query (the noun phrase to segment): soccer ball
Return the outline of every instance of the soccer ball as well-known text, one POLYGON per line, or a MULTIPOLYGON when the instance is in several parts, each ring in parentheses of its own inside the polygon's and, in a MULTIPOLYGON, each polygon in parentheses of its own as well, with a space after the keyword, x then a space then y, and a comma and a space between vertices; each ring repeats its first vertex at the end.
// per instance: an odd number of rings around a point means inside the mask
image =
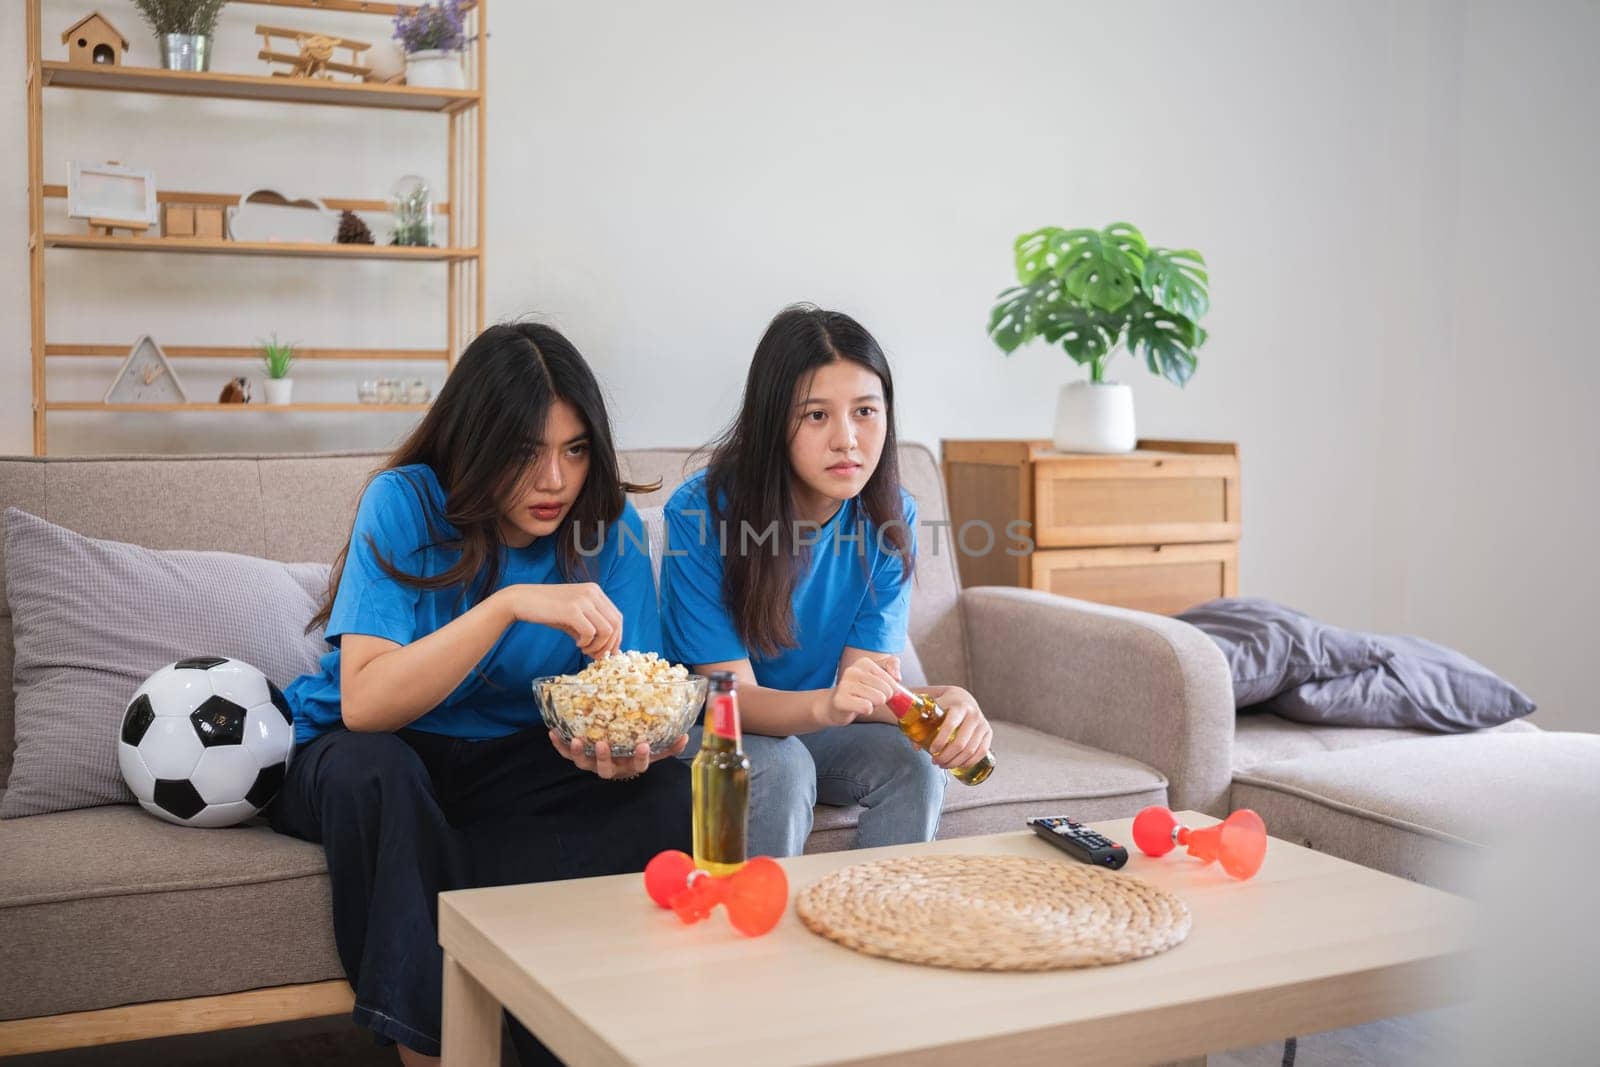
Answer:
POLYGON ((146 811, 170 822, 197 827, 227 827, 254 816, 276 796, 283 783, 294 739, 292 717, 283 693, 252 665, 221 657, 194 657, 169 665, 149 676, 135 693, 122 720, 117 752, 124 781, 146 811))

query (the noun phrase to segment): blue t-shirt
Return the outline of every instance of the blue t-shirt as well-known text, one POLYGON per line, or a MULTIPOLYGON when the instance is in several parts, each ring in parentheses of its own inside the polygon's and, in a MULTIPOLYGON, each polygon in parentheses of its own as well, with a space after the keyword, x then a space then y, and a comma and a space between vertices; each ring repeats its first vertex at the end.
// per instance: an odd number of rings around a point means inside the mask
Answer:
MULTIPOLYGON (((379 567, 369 536, 384 559, 405 573, 427 576, 443 573, 459 559, 459 552, 436 544, 459 536, 444 518, 445 494, 432 468, 418 464, 385 471, 371 483, 361 498, 346 562, 326 632, 332 649, 321 658, 319 672, 299 677, 284 692, 295 718, 296 741, 301 744, 341 724, 339 639, 348 633, 376 636, 404 645, 438 630, 471 608, 458 589, 424 590, 392 578, 379 567)), ((532 678, 579 670, 584 659, 573 639, 559 629, 516 621, 502 633, 474 670, 439 705, 408 725, 415 730, 473 739, 496 738, 536 725, 540 720, 531 690, 532 678)), ((629 502, 620 520, 610 526, 599 552, 584 559, 590 574, 623 615, 623 650, 660 651, 660 625, 654 583, 641 518, 629 502)), ((503 564, 497 588, 518 584, 556 584, 565 581, 558 566, 557 535, 549 535, 521 548, 502 546, 503 564)), ((589 528, 579 542, 585 552, 593 552, 595 531, 589 528)))
MULTIPOLYGON (((793 692, 833 686, 845 646, 898 655, 905 647, 912 581, 902 581, 903 562, 855 498, 846 501, 816 534, 805 530, 806 541, 815 541, 806 569, 798 576, 792 599, 795 646, 771 658, 756 657, 742 643, 723 596, 722 533, 710 514, 703 470, 683 483, 665 506, 666 550, 661 569, 661 616, 667 657, 690 666, 749 658, 760 686, 793 692)), ((904 519, 913 557, 915 553, 916 509, 914 500, 902 489, 904 519)), ((771 555, 773 541, 757 545, 765 531, 752 531, 747 550, 771 555)), ((738 555, 740 531, 729 527, 726 538, 730 555, 738 555)))

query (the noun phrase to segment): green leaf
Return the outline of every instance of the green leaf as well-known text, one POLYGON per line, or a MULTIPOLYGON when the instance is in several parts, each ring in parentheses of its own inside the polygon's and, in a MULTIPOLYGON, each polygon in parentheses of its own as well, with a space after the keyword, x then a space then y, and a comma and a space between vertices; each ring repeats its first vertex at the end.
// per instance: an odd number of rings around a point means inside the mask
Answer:
POLYGON ((1071 358, 1080 364, 1087 364, 1106 355, 1116 343, 1121 332, 1122 316, 1104 313, 1077 303, 1058 290, 1056 299, 1043 301, 1038 308, 1038 333, 1049 343, 1059 343, 1071 358))
POLYGON ((1116 311, 1135 296, 1144 267, 1145 241, 1137 230, 1126 224, 1114 224, 1102 231, 1079 229, 1057 232, 1049 238, 1050 250, 1057 258, 1055 272, 1064 281, 1068 293, 1080 301, 1106 311, 1116 311))
POLYGON ((1129 310, 1132 314, 1128 332, 1129 347, 1138 355, 1142 356, 1151 372, 1162 376, 1180 386, 1185 385, 1197 367, 1196 351, 1205 341, 1206 333, 1189 319, 1182 315, 1158 306, 1142 295, 1129 310))
POLYGON ((1203 317, 1209 309, 1208 278, 1203 257, 1193 249, 1175 251, 1155 248, 1145 257, 1143 277, 1145 291, 1158 306, 1193 320, 1203 317))
POLYGON ((1047 276, 1038 279, 1029 285, 1007 289, 997 296, 997 303, 991 312, 988 329, 989 335, 1001 349, 1009 355, 1022 345, 1037 336, 1039 331, 1039 307, 1049 296, 1052 291, 1059 292, 1058 284, 1054 278, 1047 276))
POLYGON ((1056 262, 1053 243, 1062 230, 1057 227, 1046 227, 1041 229, 1020 235, 1014 242, 1015 267, 1018 281, 1025 286, 1041 276, 1055 273, 1056 262))

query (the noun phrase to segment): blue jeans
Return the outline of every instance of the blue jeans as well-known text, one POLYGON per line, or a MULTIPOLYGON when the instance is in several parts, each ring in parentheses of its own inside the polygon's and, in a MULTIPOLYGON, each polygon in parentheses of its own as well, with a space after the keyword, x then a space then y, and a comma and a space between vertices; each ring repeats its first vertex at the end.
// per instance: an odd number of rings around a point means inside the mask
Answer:
MULTIPOLYGON (((749 856, 791 856, 801 854, 812 827, 813 805, 863 806, 854 847, 864 848, 932 840, 938 825, 948 772, 934 765, 927 754, 914 748, 896 726, 880 723, 857 723, 802 735, 781 738, 745 733, 741 744, 752 765, 748 841, 749 856)), ((701 727, 695 727, 681 759, 692 761, 700 746, 701 727)))

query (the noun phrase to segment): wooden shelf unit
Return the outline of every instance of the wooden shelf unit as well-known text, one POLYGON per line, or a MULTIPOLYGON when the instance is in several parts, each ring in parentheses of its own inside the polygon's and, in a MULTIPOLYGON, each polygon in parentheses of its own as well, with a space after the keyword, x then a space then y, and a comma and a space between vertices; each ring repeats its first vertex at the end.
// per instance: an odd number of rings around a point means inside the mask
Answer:
POLYGON ((478 90, 456 90, 330 81, 319 79, 262 76, 208 72, 169 71, 161 68, 75 65, 62 61, 43 61, 41 65, 43 84, 47 87, 189 96, 216 99, 236 99, 449 113, 470 107, 482 99, 478 90))
POLYGON ((966 538, 971 551, 957 551, 963 586, 1015 586, 1163 614, 1174 614, 1210 598, 1237 595, 1238 543, 1241 535, 1239 458, 1236 444, 1215 442, 1143 440, 1128 454, 1061 453, 1047 441, 947 440, 943 442, 943 465, 952 522, 951 534, 960 549, 963 524, 981 520, 995 532, 995 548, 983 553, 985 540, 973 532, 966 538), (1009 523, 1028 522, 1032 553, 1007 554, 1020 540, 1007 535, 1009 523))
MULTIPOLYGON (((486 0, 465 3, 469 44, 464 56, 469 89, 451 90, 224 72, 183 72, 131 66, 84 66, 43 58, 55 35, 45 38, 41 0, 26 0, 30 299, 34 454, 47 454, 47 415, 60 412, 286 412, 331 413, 421 412, 426 405, 326 403, 224 405, 211 403, 115 405, 49 400, 47 371, 50 359, 124 359, 133 340, 112 344, 57 340, 46 337, 45 302, 48 250, 135 252, 209 256, 437 263, 445 267, 446 337, 440 348, 312 347, 298 350, 303 360, 389 362, 443 361, 448 367, 482 327, 485 315, 484 272, 486 94, 486 0), (44 92, 46 88, 250 101, 266 106, 287 104, 410 111, 447 117, 448 187, 444 201, 435 205, 437 247, 238 241, 210 238, 126 237, 89 233, 45 233, 44 201, 66 197, 65 185, 45 183, 43 154, 44 92)), ((410 6, 361 0, 233 0, 263 6, 389 17, 410 6)), ((255 360, 258 350, 247 345, 162 345, 169 358, 255 360)), ((158 190, 158 201, 230 205, 238 203, 238 195, 158 190)), ((329 210, 386 211, 386 200, 326 198, 329 210)), ((147 331, 160 340, 158 324, 147 331)))

